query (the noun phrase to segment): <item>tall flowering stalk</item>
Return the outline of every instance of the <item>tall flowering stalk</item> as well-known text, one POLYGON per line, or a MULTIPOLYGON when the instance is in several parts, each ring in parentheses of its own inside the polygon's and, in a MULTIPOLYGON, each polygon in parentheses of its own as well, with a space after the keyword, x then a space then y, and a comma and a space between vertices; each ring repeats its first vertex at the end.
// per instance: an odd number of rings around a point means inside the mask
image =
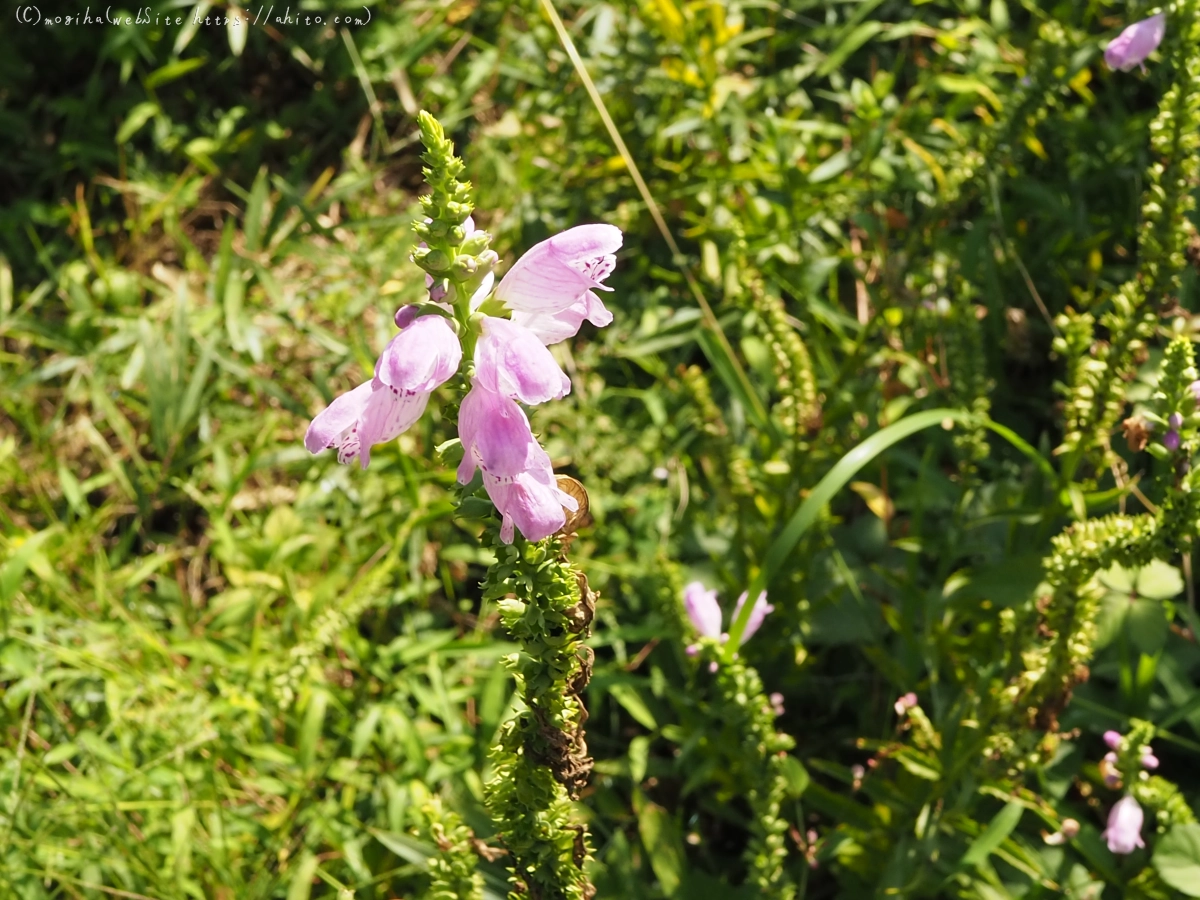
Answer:
POLYGON ((503 624, 522 649, 504 660, 515 676, 524 709, 502 727, 492 754, 493 774, 486 786, 488 807, 512 856, 510 900, 586 900, 595 893, 583 869, 592 852, 585 825, 573 821, 570 802, 586 783, 592 767, 584 735, 587 713, 581 696, 590 678, 592 653, 583 642, 590 630, 595 600, 585 578, 566 561, 560 541, 502 543, 491 533, 498 560, 485 581, 485 598, 496 600, 503 624))
POLYGON ((1185 250, 1195 230, 1187 217, 1194 204, 1191 192, 1200 177, 1200 20, 1196 0, 1182 0, 1170 6, 1164 23, 1159 16, 1133 26, 1114 41, 1109 63, 1119 66, 1139 64, 1166 32, 1173 35, 1169 58, 1175 66, 1175 82, 1164 96, 1149 132, 1154 161, 1147 171, 1147 188, 1143 197, 1139 249, 1140 263, 1137 275, 1119 287, 1098 323, 1109 333, 1107 341, 1095 341, 1095 315, 1070 311, 1055 322, 1063 334, 1055 343, 1055 351, 1068 359, 1069 380, 1061 389, 1066 399, 1067 420, 1061 452, 1065 454, 1065 474, 1069 479, 1085 459, 1096 473, 1104 471, 1115 459, 1109 440, 1125 405, 1125 384, 1135 371, 1156 322, 1156 307, 1180 287, 1180 276, 1186 265, 1185 250))
MULTIPOLYGON (((591 765, 582 733, 587 714, 580 696, 591 673, 591 653, 582 643, 590 629, 593 594, 567 560, 559 535, 580 503, 559 487, 549 456, 534 436, 524 407, 564 397, 572 388, 547 346, 575 335, 585 320, 602 327, 613 320, 597 293, 614 267, 623 236, 617 227, 601 224, 576 226, 533 247, 495 284, 496 253, 489 248, 490 235, 474 226, 469 184, 461 178, 464 168, 438 122, 424 111, 418 116, 429 193, 421 198, 424 220, 414 228, 421 242, 412 259, 426 272, 427 301, 396 310, 397 333, 382 351, 371 378, 337 399, 315 417, 304 439, 311 453, 335 448, 339 462, 368 468, 372 447, 389 442, 419 421, 435 389, 454 380, 459 441, 445 453, 462 452, 457 475, 464 501, 482 489, 499 517, 489 517, 483 537, 498 555, 484 584, 484 600, 496 601, 504 624, 523 650, 509 659, 525 709, 503 727, 493 754, 494 776, 488 786, 488 803, 512 857, 513 898, 579 900, 593 893, 582 869, 590 854, 585 826, 571 823, 570 801, 586 781, 591 765)), ((465 879, 462 840, 447 840, 444 883, 465 879)))
MULTIPOLYGON (((739 752, 728 762, 729 770, 739 775, 753 814, 750 838, 744 856, 748 872, 747 880, 762 896, 780 900, 792 900, 797 888, 785 871, 787 824, 780 812, 788 788, 784 770, 787 754, 796 744, 790 736, 775 729, 775 719, 784 712, 780 695, 767 696, 758 672, 735 656, 729 660, 722 659, 721 647, 730 637, 722 631, 722 613, 715 590, 709 590, 700 582, 690 582, 680 591, 683 608, 699 639, 687 647, 686 653, 700 663, 695 673, 697 687, 707 706, 709 741, 718 746, 738 746, 739 752), (721 733, 735 737, 728 741, 722 740, 721 733)), ((774 609, 763 592, 755 601, 739 643, 745 644, 774 609)), ((739 596, 730 621, 734 621, 749 598, 746 591, 739 596)))

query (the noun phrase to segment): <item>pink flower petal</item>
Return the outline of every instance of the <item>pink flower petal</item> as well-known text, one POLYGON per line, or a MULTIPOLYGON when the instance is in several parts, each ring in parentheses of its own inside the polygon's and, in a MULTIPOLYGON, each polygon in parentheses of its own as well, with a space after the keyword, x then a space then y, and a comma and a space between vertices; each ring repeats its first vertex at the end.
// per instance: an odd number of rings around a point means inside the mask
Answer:
POLYGON ((1115 70, 1128 71, 1141 64, 1160 44, 1165 34, 1165 14, 1160 13, 1126 27, 1119 36, 1109 43, 1105 51, 1105 59, 1110 68, 1115 70))
POLYGON ((313 420, 305 436, 305 446, 310 452, 317 453, 329 448, 338 448, 338 463, 346 464, 358 457, 363 470, 369 465, 371 445, 391 441, 414 424, 423 414, 429 399, 429 392, 403 391, 383 385, 378 379, 373 379, 336 399, 313 420))
POLYGON ((362 413, 357 429, 357 436, 353 436, 343 442, 339 450, 339 462, 348 463, 355 455, 359 456, 361 468, 367 469, 370 459, 370 450, 373 445, 391 441, 412 426, 424 413, 430 396, 429 392, 406 391, 386 386, 377 379, 371 383, 373 391, 362 413))
POLYGON ((1126 795, 1114 805, 1110 812, 1106 829, 1102 835, 1112 853, 1124 855, 1132 853, 1136 848, 1145 847, 1140 832, 1144 822, 1144 813, 1137 801, 1130 795, 1126 795))
POLYGON ((462 356, 460 343, 448 319, 438 315, 429 315, 418 318, 405 328, 388 343, 376 364, 376 377, 387 386, 407 391, 428 392, 448 380, 458 369, 462 356))
POLYGON ((514 311, 520 309, 531 312, 554 312, 575 304, 590 288, 598 286, 611 270, 615 260, 611 257, 622 244, 621 231, 612 225, 595 224, 575 227, 537 244, 522 256, 502 279, 496 291, 496 297, 514 311))
POLYGON ((565 507, 574 510, 578 506, 573 498, 558 489, 550 464, 549 457, 545 456, 544 465, 535 466, 514 476, 505 478, 484 474, 484 486, 502 517, 501 538, 505 543, 512 543, 514 525, 528 541, 542 540, 562 528, 566 520, 565 507))
POLYGON ((458 429, 465 454, 456 475, 463 485, 470 481, 477 466, 497 477, 511 477, 540 462, 540 455, 545 455, 533 435, 526 415, 516 402, 486 389, 476 381, 460 406, 458 429))
POLYGON ((613 322, 613 316, 592 290, 584 292, 583 298, 562 309, 548 312, 530 312, 523 310, 513 311, 512 321, 534 333, 544 344, 551 345, 574 336, 578 331, 583 321, 587 320, 598 327, 605 327, 613 322))
POLYGON ((482 323, 482 334, 477 344, 475 356, 477 379, 483 387, 503 396, 518 399, 531 405, 563 397, 570 391, 571 383, 547 349, 533 332, 508 320, 484 316, 482 323))
MULTIPOLYGON (((774 606, 767 603, 767 595, 764 590, 759 596, 750 614, 744 631, 740 640, 740 644, 744 644, 761 626, 766 616, 774 610, 774 606)), ((736 621, 744 604, 748 598, 748 593, 743 592, 737 602, 732 620, 736 621)))
POLYGON ((367 382, 354 389, 335 398, 332 403, 316 416, 311 423, 304 438, 305 447, 314 454, 335 446, 342 434, 356 423, 372 394, 371 382, 367 382))
POLYGON ((693 581, 684 587, 683 598, 686 612, 692 623, 701 635, 715 639, 721 635, 722 614, 717 599, 717 591, 707 590, 701 582, 693 581))

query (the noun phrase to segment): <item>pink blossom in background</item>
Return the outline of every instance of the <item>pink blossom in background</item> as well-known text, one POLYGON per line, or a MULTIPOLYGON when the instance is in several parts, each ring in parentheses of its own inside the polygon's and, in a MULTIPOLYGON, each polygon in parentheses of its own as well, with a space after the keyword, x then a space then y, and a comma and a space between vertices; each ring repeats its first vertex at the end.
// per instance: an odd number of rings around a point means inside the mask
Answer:
MULTIPOLYGON (((767 603, 767 595, 765 591, 760 594, 751 611, 739 643, 744 644, 761 626, 766 616, 774 610, 774 606, 767 603)), ((748 598, 748 592, 743 592, 738 599, 733 616, 733 621, 736 621, 744 604, 748 598)))
POLYGON ((622 244, 622 234, 616 226, 596 224, 574 227, 536 245, 524 254, 500 281, 495 296, 513 312, 512 321, 528 329, 547 346, 575 335, 585 318, 600 328, 610 324, 613 317, 595 293, 596 289, 607 290, 602 283, 615 267, 615 253, 622 244))
POLYGON ((903 716, 910 709, 918 705, 918 700, 917 695, 913 692, 909 692, 897 699, 894 704, 894 709, 897 716, 903 716))
POLYGON ((1114 805, 1110 812, 1106 829, 1102 835, 1112 853, 1124 855, 1131 853, 1137 848, 1144 847, 1144 842, 1140 834, 1144 821, 1144 812, 1132 795, 1126 795, 1114 805))
POLYGON ((699 581, 693 581, 684 587, 684 604, 687 615, 698 632, 703 636, 715 639, 721 635, 722 615, 717 599, 717 591, 709 590, 699 581))
MULTIPOLYGON (((728 638, 728 634, 722 632, 722 614, 717 598, 717 591, 707 589, 700 581, 693 581, 684 587, 683 598, 686 612, 693 625, 702 636, 720 640, 723 644, 728 638)), ((775 608, 766 602, 767 592, 762 592, 756 602, 739 643, 744 644, 760 627, 764 618, 775 608)), ((748 596, 744 592, 739 599, 733 615, 735 620, 748 596)), ((690 656, 699 651, 699 644, 694 644, 686 648, 690 656)))
POLYGON ((1165 14, 1160 13, 1128 26, 1120 35, 1109 43, 1105 51, 1105 59, 1110 68, 1115 70, 1128 71, 1139 65, 1160 45, 1165 33, 1165 14))
POLYGON ((1104 731, 1103 740, 1110 750, 1115 750, 1119 749, 1121 738, 1121 736, 1119 732, 1112 730, 1104 731))
POLYGON ((363 470, 369 466, 371 447, 394 439, 413 425, 424 412, 431 392, 455 373, 461 361, 461 345, 447 319, 434 315, 419 318, 390 341, 377 361, 374 378, 338 398, 314 418, 305 436, 305 447, 314 454, 332 448, 338 449, 338 463, 347 464, 357 457, 363 470))

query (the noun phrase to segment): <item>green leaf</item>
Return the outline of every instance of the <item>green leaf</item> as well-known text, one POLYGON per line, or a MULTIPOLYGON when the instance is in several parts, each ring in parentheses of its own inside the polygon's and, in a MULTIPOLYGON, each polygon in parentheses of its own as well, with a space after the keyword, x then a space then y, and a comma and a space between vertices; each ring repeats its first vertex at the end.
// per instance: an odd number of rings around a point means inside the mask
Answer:
MULTIPOLYGON (((905 438, 925 429, 949 420, 959 422, 975 419, 968 411, 945 408, 937 408, 912 415, 888 426, 865 440, 842 457, 818 483, 768 549, 761 569, 750 585, 749 596, 753 597, 767 589, 801 538, 816 521, 825 505, 867 465, 884 451, 905 438)), ((731 624, 724 652, 730 659, 737 648, 750 615, 752 604, 746 603, 736 620, 731 624)))
POLYGON ((159 68, 145 78, 145 87, 149 90, 161 86, 177 79, 203 66, 207 62, 203 56, 175 61, 159 68))
POLYGON ((245 246, 248 253, 255 254, 261 249, 264 226, 263 220, 268 197, 268 171, 264 165, 259 170, 255 178, 246 207, 244 231, 245 246))
POLYGON ((129 140, 152 118, 159 112, 160 108, 155 101, 145 101, 138 104, 129 112, 116 135, 116 143, 123 144, 129 140))
POLYGON ((652 731, 656 731, 658 726, 655 718, 635 688, 627 684, 617 683, 608 686, 608 693, 638 722, 652 731))
POLYGON ((318 865, 318 860, 310 851, 304 850, 296 867, 293 871, 287 895, 287 900, 310 900, 312 884, 318 865))
POLYGON ((936 782, 941 778, 941 774, 936 765, 935 761, 909 748, 904 748, 893 755, 903 768, 915 776, 924 780, 936 782))
POLYGON ((830 156, 812 170, 809 174, 808 179, 810 183, 815 184, 826 181, 845 171, 851 164, 850 154, 844 150, 840 150, 830 156))
POLYGON ((316 747, 323 728, 326 710, 329 697, 325 691, 319 689, 314 691, 308 703, 300 731, 298 753, 299 761, 302 767, 307 768, 312 765, 315 757, 316 747))
POLYGON ((1178 596, 1184 591, 1184 581, 1181 573, 1177 568, 1161 560, 1153 560, 1150 564, 1137 570, 1135 588, 1138 595, 1154 600, 1169 600, 1178 596))
POLYGON ((643 734, 631 739, 628 751, 630 774, 631 781, 636 785, 641 783, 645 776, 648 764, 649 750, 651 739, 643 734))
POLYGON ((1109 591, 1101 601, 1101 607, 1098 619, 1098 630, 1095 646, 1097 650, 1110 645, 1127 626, 1127 618, 1131 605, 1129 595, 1109 591))
POLYGON ((1100 582, 1112 590, 1129 595, 1133 593, 1137 570, 1128 570, 1118 564, 1114 564, 1111 568, 1103 571, 1098 576, 1100 582))
POLYGON ((1015 828, 1019 822, 1025 808, 1023 804, 1017 801, 1010 801, 993 819, 985 830, 973 842, 964 855, 961 862, 963 866, 978 865, 986 861, 989 855, 996 850, 1015 828))
POLYGON ((1127 620, 1130 637, 1133 643, 1141 653, 1152 656, 1160 652, 1165 645, 1169 630, 1169 624, 1161 602, 1157 600, 1151 600, 1139 597, 1131 604, 1127 620))
POLYGON ((1152 865, 1164 882, 1189 897, 1200 897, 1200 823, 1176 824, 1157 842, 1152 859, 1152 865))
POLYGON ((48 751, 42 761, 44 765, 49 766, 58 764, 75 756, 78 752, 78 748, 76 744, 69 742, 57 746, 48 751))
POLYGON ((816 71, 817 75, 823 77, 840 67, 851 54, 887 27, 883 22, 871 21, 862 24, 855 28, 819 66, 816 71))
POLYGON ((809 773, 799 759, 790 755, 783 758, 780 765, 781 773, 786 780, 788 793, 794 799, 801 797, 809 786, 811 779, 809 773))
POLYGON ((177 56, 187 47, 198 31, 212 5, 211 0, 202 0, 193 10, 191 15, 186 18, 174 42, 173 51, 177 56))
POLYGON ((14 596, 31 561, 42 545, 54 533, 55 528, 51 527, 28 537, 16 547, 15 551, 0 569, 0 606, 7 606, 14 596))
POLYGON ((641 792, 634 790, 634 804, 638 819, 639 833, 650 860, 651 866, 664 893, 669 897, 677 896, 682 879, 685 861, 679 829, 674 817, 662 807, 645 799, 641 792))
POLYGON ((375 704, 368 708, 366 712, 355 725, 352 741, 351 757, 357 759, 361 757, 373 739, 382 714, 382 706, 375 704))
POLYGON ((699 345, 729 391, 742 405, 747 415, 757 428, 767 431, 772 431, 772 425, 761 397, 754 390, 753 385, 738 375, 738 368, 726 349, 726 343, 719 339, 715 331, 702 327, 697 335, 699 345))

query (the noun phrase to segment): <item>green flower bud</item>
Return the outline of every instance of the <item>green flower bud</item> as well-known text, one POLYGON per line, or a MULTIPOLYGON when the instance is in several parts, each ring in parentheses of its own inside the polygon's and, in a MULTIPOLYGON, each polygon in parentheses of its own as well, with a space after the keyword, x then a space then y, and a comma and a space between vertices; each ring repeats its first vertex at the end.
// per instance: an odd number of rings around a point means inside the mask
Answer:
POLYGON ((450 267, 450 261, 443 251, 430 248, 419 248, 413 252, 413 259, 419 266, 435 276, 447 273, 450 267))
POLYGON ((489 233, 477 230, 468 238, 461 242, 460 253, 473 257, 477 257, 489 247, 491 236, 489 233))

